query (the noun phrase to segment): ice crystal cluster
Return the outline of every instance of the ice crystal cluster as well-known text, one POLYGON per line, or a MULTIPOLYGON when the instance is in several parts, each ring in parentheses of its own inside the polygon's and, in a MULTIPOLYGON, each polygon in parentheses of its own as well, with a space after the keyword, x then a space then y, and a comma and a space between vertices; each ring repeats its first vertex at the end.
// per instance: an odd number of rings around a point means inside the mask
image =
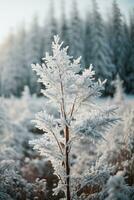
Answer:
POLYGON ((52 44, 52 56, 47 53, 45 58, 43 58, 44 62, 42 65, 36 64, 35 66, 33 63, 32 67, 36 72, 39 77, 39 81, 44 85, 45 89, 41 89, 44 96, 48 98, 48 104, 54 104, 58 114, 55 116, 49 113, 46 105, 43 111, 39 112, 36 116, 35 123, 37 128, 43 130, 44 134, 38 139, 33 140, 29 142, 34 146, 34 149, 38 150, 42 156, 44 156, 50 160, 55 168, 55 172, 59 178, 59 182, 58 187, 56 192, 60 190, 64 191, 67 200, 74 199, 79 199, 76 196, 76 190, 82 185, 83 177, 78 178, 75 174, 71 169, 71 152, 73 148, 74 143, 84 138, 89 141, 94 140, 95 142, 105 137, 104 133, 106 132, 110 125, 116 122, 119 119, 114 115, 116 107, 110 107, 103 109, 96 104, 96 99, 101 95, 101 91, 104 89, 104 85, 106 81, 96 80, 95 77, 95 72, 91 64, 89 68, 82 70, 80 63, 80 58, 75 59, 67 54, 68 47, 62 48, 63 42, 60 42, 60 38, 58 36, 54 36, 54 41, 52 44))

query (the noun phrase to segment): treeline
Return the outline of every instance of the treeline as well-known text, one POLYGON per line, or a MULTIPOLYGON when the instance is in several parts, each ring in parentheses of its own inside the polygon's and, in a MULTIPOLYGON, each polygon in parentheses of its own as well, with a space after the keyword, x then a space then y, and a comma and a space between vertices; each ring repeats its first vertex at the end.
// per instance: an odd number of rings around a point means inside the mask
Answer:
POLYGON ((73 0, 69 18, 66 15, 66 11, 65 1, 63 0, 61 7, 61 17, 59 21, 55 16, 53 1, 50 1, 50 4, 47 16, 43 25, 41 26, 38 21, 38 16, 34 17, 31 25, 27 31, 23 25, 15 34, 11 33, 5 42, 1 45, 0 50, 0 94, 6 96, 10 96, 11 94, 19 96, 23 90, 25 85, 29 86, 31 93, 35 93, 39 94, 40 88, 40 84, 37 84, 37 78, 31 68, 31 63, 41 63, 46 51, 50 53, 51 42, 55 34, 59 34, 65 45, 69 45, 69 54, 75 57, 82 56, 82 63, 81 67, 85 66, 88 67, 90 63, 92 63, 96 72, 97 76, 108 80, 106 87, 105 94, 113 94, 114 90, 112 82, 118 73, 124 84, 124 88, 127 93, 134 93, 134 10, 130 13, 129 22, 126 21, 119 7, 118 3, 114 0, 106 20, 103 19, 99 11, 98 5, 96 1, 92 0, 92 7, 86 13, 85 18, 82 19, 78 11, 77 1, 73 0))

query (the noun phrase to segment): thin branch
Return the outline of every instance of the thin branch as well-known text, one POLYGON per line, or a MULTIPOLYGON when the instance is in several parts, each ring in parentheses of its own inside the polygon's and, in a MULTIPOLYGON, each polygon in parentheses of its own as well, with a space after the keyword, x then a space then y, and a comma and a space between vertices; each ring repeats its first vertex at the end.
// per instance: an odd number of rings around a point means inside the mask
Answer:
POLYGON ((72 118, 74 110, 77 97, 77 94, 76 96, 73 103, 70 114, 70 118, 72 118))
POLYGON ((50 130, 54 137, 58 145, 62 155, 64 155, 62 149, 62 148, 58 140, 58 139, 55 134, 52 130, 50 130))

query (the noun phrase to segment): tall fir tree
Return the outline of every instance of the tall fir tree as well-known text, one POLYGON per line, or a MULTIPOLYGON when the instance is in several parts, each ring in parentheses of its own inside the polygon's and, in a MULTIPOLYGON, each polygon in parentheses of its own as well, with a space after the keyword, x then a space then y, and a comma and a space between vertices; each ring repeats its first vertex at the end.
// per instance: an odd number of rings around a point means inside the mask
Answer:
POLYGON ((16 56, 16 69, 18 74, 20 74, 20 77, 18 81, 18 85, 20 85, 19 88, 20 86, 19 90, 19 93, 20 95, 23 90, 25 85, 28 85, 29 81, 28 65, 27 52, 27 33, 25 29, 25 25, 23 23, 19 29, 16 39, 16 43, 15 50, 17 55, 16 56))
MULTIPOLYGON (((44 49, 44 53, 45 51, 50 52, 51 50, 51 45, 50 45, 53 39, 53 35, 56 35, 58 32, 58 28, 57 21, 55 15, 55 13, 54 0, 50 0, 49 2, 48 15, 47 14, 46 19, 44 25, 45 32, 45 36, 44 41, 45 39, 44 49)), ((44 29, 43 32, 44 34, 44 29)))
POLYGON ((65 47, 67 44, 68 46, 70 42, 69 33, 69 28, 68 21, 66 17, 66 12, 65 8, 66 8, 65 0, 62 0, 61 9, 61 22, 60 33, 61 37, 64 42, 65 47))
POLYGON ((110 25, 111 26, 110 31, 110 36, 109 38, 111 47, 113 52, 113 56, 112 60, 116 67, 116 73, 119 73, 120 77, 123 78, 122 75, 123 75, 124 67, 124 58, 126 50, 126 47, 124 41, 124 32, 123 21, 123 17, 121 13, 120 9, 116 0, 114 0, 112 6, 112 13, 110 25))
MULTIPOLYGON (((2 45, 1 43, 0 50, 0 56, 1 54, 0 59, 0 73, 1 71, 0 76, 0 96, 4 95, 3 94, 3 83, 4 79, 3 76, 5 68, 5 58, 6 56, 5 55, 7 51, 7 48, 6 48, 5 47, 5 41, 2 45)), ((7 47, 7 44, 6 46, 7 47)))
POLYGON ((92 47, 91 40, 91 34, 92 24, 92 20, 91 18, 92 16, 90 11, 89 10, 86 14, 85 24, 85 28, 84 41, 84 56, 85 66, 88 66, 89 63, 91 63, 91 51, 92 47))
POLYGON ((128 61, 126 68, 126 78, 125 80, 127 88, 127 92, 130 93, 130 92, 134 94, 134 83, 133 85, 134 81, 134 13, 133 15, 134 10, 134 8, 132 13, 131 11, 130 18, 130 49, 128 61))
POLYGON ((107 43, 106 32, 105 28, 104 23, 101 16, 99 12, 99 9, 96 0, 92 0, 92 4, 93 8, 92 13, 92 17, 91 36, 91 41, 88 42, 90 42, 92 46, 90 51, 91 53, 91 62, 95 67, 95 69, 97 77, 99 77, 103 79, 106 78, 108 79, 107 86, 107 90, 109 86, 110 88, 110 82, 112 79, 113 74, 115 70, 115 68, 113 64, 112 65, 111 54, 111 50, 109 44, 107 43))
MULTIPOLYGON (((75 0, 73 0, 72 5, 71 17, 70 22, 70 51, 72 55, 73 55, 75 59, 76 58, 80 56, 82 56, 82 58, 83 58, 84 42, 83 44, 84 34, 82 23, 82 21, 79 15, 77 1, 75 0)), ((82 64, 84 60, 84 59, 82 59, 82 64)))
POLYGON ((42 52, 41 51, 41 41, 42 43, 41 36, 41 29, 39 25, 38 18, 38 17, 39 16, 35 15, 32 22, 30 31, 29 31, 27 39, 27 45, 28 51, 27 55, 28 65, 29 83, 30 89, 32 93, 38 92, 39 90, 39 85, 37 83, 37 78, 35 74, 31 69, 31 63, 36 63, 36 62, 40 63, 41 61, 42 52))
POLYGON ((5 50, 5 54, 3 60, 3 67, 1 78, 1 91, 4 96, 10 96, 11 94, 16 95, 18 95, 18 85, 17 80, 18 80, 20 75, 17 73, 16 66, 16 55, 15 46, 16 42, 15 35, 11 32, 8 37, 6 43, 4 45, 5 50))

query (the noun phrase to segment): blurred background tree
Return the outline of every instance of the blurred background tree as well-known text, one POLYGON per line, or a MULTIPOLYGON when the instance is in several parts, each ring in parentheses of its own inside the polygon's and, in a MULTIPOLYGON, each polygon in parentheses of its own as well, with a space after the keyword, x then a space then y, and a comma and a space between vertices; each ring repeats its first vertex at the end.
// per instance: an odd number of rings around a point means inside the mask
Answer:
POLYGON ((0 68, 1 72, 0 77, 0 94, 6 96, 15 95, 20 97, 25 85, 28 85, 31 93, 35 93, 39 94, 40 88, 36 75, 31 71, 31 63, 42 62, 41 58, 45 56, 45 51, 50 52, 50 48, 53 36, 56 34, 60 35, 62 40, 65 41, 65 45, 71 46, 69 52, 75 58, 82 55, 82 63, 81 70, 85 70, 82 66, 88 67, 91 63, 95 68, 97 76, 102 78, 100 79, 108 79, 104 95, 109 95, 113 96, 114 92, 114 88, 111 83, 116 77, 117 73, 123 81, 125 93, 134 94, 134 16, 133 12, 130 13, 130 17, 126 20, 117 1, 113 0, 109 14, 107 16, 107 20, 102 17, 102 14, 99 9, 99 4, 94 0, 92 2, 92 6, 88 6, 83 19, 79 11, 78 1, 74 0, 70 3, 71 8, 68 17, 67 11, 66 0, 61 0, 61 15, 59 19, 56 15, 56 9, 54 0, 50 0, 49 3, 48 10, 44 23, 40 24, 38 15, 34 16, 30 26, 26 28, 24 22, 15 33, 11 32, 6 39, 0 46, 1 57, 0 60, 0 68))

